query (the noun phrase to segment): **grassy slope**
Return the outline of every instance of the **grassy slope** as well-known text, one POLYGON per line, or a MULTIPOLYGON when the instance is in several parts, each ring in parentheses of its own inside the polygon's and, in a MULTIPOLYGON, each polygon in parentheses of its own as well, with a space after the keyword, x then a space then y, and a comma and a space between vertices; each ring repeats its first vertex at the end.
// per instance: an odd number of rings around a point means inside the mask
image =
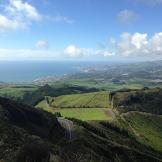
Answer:
MULTIPOLYGON (((85 128, 81 130, 79 128, 79 134, 76 129, 76 134, 78 134, 82 136, 82 138, 81 143, 79 148, 81 148, 86 146, 85 142, 84 141, 86 140, 89 146, 94 149, 99 150, 99 148, 101 149, 100 154, 99 152, 100 158, 97 162, 101 161, 105 162, 104 161, 103 155, 106 155, 108 157, 107 162, 122 162, 124 158, 124 162, 145 162, 143 161, 150 162, 148 161, 154 162, 159 160, 152 159, 151 161, 151 156, 146 160, 145 157, 147 155, 151 155, 150 153, 152 152, 152 157, 153 157, 157 156, 155 151, 154 153, 150 149, 141 144, 132 138, 132 137, 113 126, 113 124, 107 123, 107 121, 102 122, 98 121, 88 122, 88 123, 80 121, 76 119, 72 119, 73 121, 77 123, 77 125, 81 125, 85 128), (136 158, 136 156, 132 151, 132 150, 141 154, 141 157, 136 158), (123 151, 120 149, 122 148, 127 149, 123 151), (82 130, 84 130, 84 134, 81 133, 82 130), (128 149, 128 153, 126 150, 128 149), (97 144, 97 149, 96 147, 97 144)), ((77 150, 78 148, 78 143, 73 149, 77 150)), ((88 160, 93 162, 93 155, 91 160, 88 160)), ((83 148, 83 151, 87 149, 83 148)), ((67 151, 68 153, 69 149, 69 147, 67 151)), ((159 157, 161 158, 160 154, 159 157)))
POLYGON ((85 108, 87 109, 83 108, 74 108, 70 109, 62 109, 58 111, 55 112, 60 112, 63 117, 67 117, 74 118, 85 121, 98 120, 111 120, 112 118, 112 117, 107 115, 104 111, 104 110, 97 108, 85 108))
POLYGON ((110 116, 106 114, 104 109, 102 108, 107 108, 109 107, 108 96, 108 92, 105 92, 104 91, 100 92, 89 93, 79 94, 69 95, 65 95, 58 97, 54 98, 50 97, 45 97, 45 99, 39 103, 36 107, 39 107, 51 112, 60 112, 63 117, 68 117, 75 118, 86 121, 89 120, 108 120, 112 119, 111 116, 110 116), (47 103, 47 99, 49 103, 50 101, 50 104, 47 103))
MULTIPOLYGON (((87 93, 81 94, 65 95, 54 98, 53 97, 53 102, 51 98, 48 99, 51 101, 52 101, 51 106, 51 107, 58 108, 105 108, 109 107, 109 103, 108 92, 105 91, 101 92, 87 93)), ((37 107, 41 107, 48 106, 46 99, 45 99, 37 105, 37 107)))
POLYGON ((162 151, 162 116, 153 115, 145 113, 133 112, 129 113, 126 113, 124 116, 125 120, 127 121, 128 125, 132 127, 134 132, 136 135, 138 141, 142 143, 155 149, 155 150, 162 151))
POLYGON ((108 98, 108 92, 98 92, 94 93, 89 93, 73 95, 69 95, 57 97, 54 101, 52 105, 55 107, 61 107, 59 108, 67 107, 65 108, 72 107, 77 107, 82 108, 87 107, 88 109, 88 107, 92 108, 97 107, 104 108, 109 107, 108 98))

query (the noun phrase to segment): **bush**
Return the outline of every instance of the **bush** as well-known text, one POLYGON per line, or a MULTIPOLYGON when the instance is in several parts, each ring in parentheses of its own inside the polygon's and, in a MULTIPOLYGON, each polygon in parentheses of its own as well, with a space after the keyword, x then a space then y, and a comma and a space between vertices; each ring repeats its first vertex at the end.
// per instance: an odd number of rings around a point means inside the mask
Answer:
POLYGON ((56 112, 53 114, 57 117, 62 117, 61 113, 60 112, 56 112))

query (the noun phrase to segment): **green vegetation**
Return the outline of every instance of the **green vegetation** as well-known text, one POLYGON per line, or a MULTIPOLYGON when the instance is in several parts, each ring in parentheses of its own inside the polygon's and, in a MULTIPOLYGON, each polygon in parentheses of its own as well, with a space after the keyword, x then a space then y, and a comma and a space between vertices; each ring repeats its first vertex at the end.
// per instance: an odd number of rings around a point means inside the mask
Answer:
POLYGON ((137 140, 142 143, 150 147, 154 148, 154 149, 162 152, 162 116, 160 116, 144 113, 134 112, 132 112, 125 115, 124 116, 124 117, 127 122, 128 126, 131 126, 133 132, 136 136, 137 140))
POLYGON ((0 96, 8 98, 11 98, 17 100, 22 100, 24 95, 29 92, 32 92, 36 90, 37 88, 37 86, 32 86, 34 85, 30 86, 15 86, 9 85, 11 86, 1 86, 0 89, 0 96))
POLYGON ((109 102, 108 95, 109 97, 108 92, 104 91, 100 91, 102 92, 86 93, 81 94, 65 95, 61 96, 53 98, 54 97, 48 97, 47 95, 43 101, 39 102, 37 106, 35 107, 41 108, 47 111, 52 112, 60 112, 63 117, 67 117, 76 118, 84 121, 91 120, 111 120, 112 118, 110 114, 109 116, 107 112, 106 114, 106 108, 110 107, 109 102))
POLYGON ((55 116, 47 112, 40 110, 36 110, 35 108, 7 99, 0 97, 0 137, 1 141, 0 150, 0 161, 7 162, 26 162, 28 157, 32 158, 33 161, 42 161, 38 158, 44 158, 49 156, 49 151, 52 147, 52 143, 56 143, 53 147, 57 147, 57 141, 63 140, 64 136, 64 130, 59 124, 55 116))
POLYGON ((155 65, 150 63, 142 65, 137 64, 136 66, 128 65, 106 66, 106 70, 93 70, 86 73, 81 73, 68 76, 60 81, 42 85, 15 85, 1 84, 0 89, 0 95, 6 98, 0 98, 0 161, 7 162, 25 162, 28 158, 40 162, 43 158, 51 156, 52 158, 47 162, 70 161, 80 161, 103 162, 124 162, 128 161, 135 162, 158 162, 162 161, 162 115, 162 89, 158 88, 148 88, 162 85, 162 71, 158 69, 162 68, 161 61, 155 65), (111 97, 114 108, 110 104, 109 97, 111 97), (69 142, 68 135, 74 136, 69 142), (9 100, 12 99, 17 101, 9 100))
POLYGON ((0 87, 0 96, 15 100, 29 105, 34 106, 44 98, 44 96, 49 96, 56 97, 61 95, 70 94, 86 93, 91 92, 95 92, 99 90, 95 88, 90 88, 79 86, 70 85, 64 84, 58 84, 50 86, 47 84, 45 85, 40 87, 40 86, 31 85, 31 86, 11 86, 4 86, 0 87))
POLYGON ((35 106, 37 103, 44 99, 45 96, 57 97, 58 96, 68 94, 78 94, 82 93, 95 92, 99 90, 95 88, 90 88, 79 86, 75 86, 64 84, 57 86, 59 85, 53 86, 51 86, 47 84, 39 88, 35 91, 31 92, 25 94, 23 98, 23 102, 29 105, 35 106))
POLYGON ((83 87, 73 86, 69 86, 53 88, 52 86, 46 85, 32 92, 27 100, 37 101, 43 97, 43 100, 39 102, 35 108, 6 99, 0 98, 0 138, 5 142, 0 145, 0 160, 5 158, 5 162, 10 162, 11 160, 14 162, 24 162, 26 157, 27 156, 38 159, 43 158, 43 154, 47 156, 51 154, 53 159, 49 162, 57 161, 55 162, 61 161, 65 162, 69 160, 73 161, 76 159, 76 155, 82 155, 81 160, 87 159, 87 161, 97 162, 101 160, 101 156, 103 162, 113 161, 114 162, 123 162, 128 161, 135 162, 139 161, 146 162, 160 162, 162 158, 161 154, 162 150, 162 125, 161 127, 162 120, 161 116, 137 112, 136 113, 130 112, 123 114, 121 110, 118 115, 118 111, 123 104, 127 109, 127 111, 131 111, 132 105, 141 105, 138 111, 147 110, 146 107, 151 101, 153 104, 149 110, 161 110, 158 105, 161 97, 161 93, 160 89, 126 90, 122 90, 115 93, 122 104, 117 105, 115 110, 110 109, 109 94, 107 91, 102 91, 87 93, 82 93, 91 90, 95 90, 83 87), (56 119, 56 117, 62 117, 61 120, 65 120, 67 118, 72 121, 72 128, 66 125, 63 129, 56 119), (75 135, 75 139, 69 142, 64 134, 67 135, 69 129, 73 130, 75 135), (156 99, 153 103, 151 99, 156 99), (145 109, 140 109, 144 106, 145 109), (61 154, 59 151, 61 148, 61 154), (141 99, 139 103, 139 98, 141 99))
POLYGON ((65 95, 57 97, 51 98, 53 97, 45 97, 45 99, 38 104, 37 107, 41 107, 62 108, 97 108, 95 107, 102 108, 106 108, 110 107, 109 102, 109 97, 108 92, 104 91, 100 92, 88 93, 79 94, 67 95, 65 95))
POLYGON ((127 134, 121 131, 112 125, 108 124, 103 124, 103 120, 101 123, 96 121, 90 122, 89 123, 75 119, 71 119, 73 122, 74 138, 71 142, 65 135, 69 132, 66 131, 69 130, 68 124, 66 129, 62 128, 55 116, 50 113, 45 112, 26 105, 21 104, 17 102, 2 98, 0 98, 0 137, 1 141, 0 150, 0 161, 7 162, 24 162, 30 159, 37 162, 44 161, 45 158, 47 162, 55 162, 80 161, 93 162, 98 162, 102 160, 102 162, 124 162, 128 161, 135 162, 160 162, 162 158, 160 154, 143 145, 135 140, 127 134), (49 155, 51 155, 49 160, 49 155))
POLYGON ((78 86, 83 86, 91 88, 95 88, 103 90, 109 90, 109 91, 122 89, 123 88, 139 89, 143 88, 144 85, 143 82, 139 82, 139 83, 135 81, 132 81, 121 84, 122 83, 113 83, 113 82, 108 80, 108 81, 105 80, 104 82, 100 81, 95 81, 95 79, 67 79, 64 81, 57 82, 54 84, 62 84, 60 83, 65 84, 65 83, 68 84, 78 86))
POLYGON ((100 120, 112 120, 112 118, 109 114, 109 117, 107 113, 106 115, 106 111, 104 109, 94 108, 72 108, 70 109, 64 109, 53 111, 56 112, 60 112, 63 117, 74 118, 84 121, 88 121, 95 120, 95 121, 100 120))
POLYGON ((144 88, 146 89, 136 90, 131 90, 119 91, 113 92, 114 96, 113 94, 114 107, 118 109, 120 112, 137 111, 146 112, 155 114, 160 115, 162 114, 162 107, 161 109, 162 101, 162 89, 158 88, 154 88, 150 89, 148 88, 144 88))

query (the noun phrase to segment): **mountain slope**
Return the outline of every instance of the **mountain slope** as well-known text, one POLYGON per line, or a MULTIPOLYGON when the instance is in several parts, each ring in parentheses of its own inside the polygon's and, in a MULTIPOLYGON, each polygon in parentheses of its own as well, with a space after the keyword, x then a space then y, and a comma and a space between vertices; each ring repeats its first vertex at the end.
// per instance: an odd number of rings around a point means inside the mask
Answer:
POLYGON ((110 94, 111 101, 113 101, 113 107, 117 109, 118 111, 122 112, 135 111, 146 112, 159 115, 162 115, 162 89, 158 88, 149 89, 145 88, 147 89, 137 90, 123 90, 114 92, 110 94))
POLYGON ((100 161, 105 162, 160 162, 162 158, 159 153, 154 151, 138 142, 133 138, 126 133, 124 133, 109 123, 101 122, 89 123, 80 121, 75 119, 71 119, 73 122, 74 136, 71 141, 67 140, 63 135, 66 134, 70 131, 68 127, 62 128, 55 116, 51 114, 7 99, 0 98, 0 161, 7 162, 27 162, 27 158, 29 162, 98 162, 100 161), (69 131, 65 131, 66 128, 69 131))
POLYGON ((153 148, 154 149, 162 152, 162 116, 155 115, 147 113, 135 112, 127 112, 129 113, 122 114, 122 116, 125 120, 126 121, 126 125, 125 125, 129 131, 133 133, 140 142, 148 146, 153 148))
POLYGON ((66 85, 64 84, 58 87, 49 86, 48 84, 47 84, 43 86, 34 91, 26 93, 26 95, 25 93, 22 100, 21 100, 22 102, 27 104, 30 105, 34 106, 39 102, 44 99, 44 96, 47 96, 56 97, 61 95, 70 94, 84 93, 89 92, 95 92, 98 90, 94 88, 90 88, 79 86, 66 85))
POLYGON ((48 155, 50 152, 50 144, 54 142, 56 142, 61 138, 63 138, 63 130, 54 116, 48 113, 38 110, 36 110, 32 107, 27 106, 7 99, 1 98, 0 99, 0 159, 3 159, 9 162, 17 160, 20 161, 16 158, 23 154, 23 150, 27 148, 32 148, 29 152, 27 151, 25 152, 31 155, 27 155, 33 157, 32 152, 36 151, 41 153, 36 153, 38 158, 39 156, 42 157, 41 152, 45 152, 42 154, 48 155))

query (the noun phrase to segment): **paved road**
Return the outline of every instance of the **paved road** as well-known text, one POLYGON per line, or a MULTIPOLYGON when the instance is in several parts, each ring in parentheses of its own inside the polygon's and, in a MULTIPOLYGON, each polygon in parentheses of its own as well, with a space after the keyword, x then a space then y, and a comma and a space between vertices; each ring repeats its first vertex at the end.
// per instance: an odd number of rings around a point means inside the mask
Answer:
POLYGON ((70 141, 72 141, 74 137, 73 132, 73 122, 69 120, 60 118, 57 118, 57 119, 61 126, 65 128, 66 130, 65 134, 66 138, 70 141))

